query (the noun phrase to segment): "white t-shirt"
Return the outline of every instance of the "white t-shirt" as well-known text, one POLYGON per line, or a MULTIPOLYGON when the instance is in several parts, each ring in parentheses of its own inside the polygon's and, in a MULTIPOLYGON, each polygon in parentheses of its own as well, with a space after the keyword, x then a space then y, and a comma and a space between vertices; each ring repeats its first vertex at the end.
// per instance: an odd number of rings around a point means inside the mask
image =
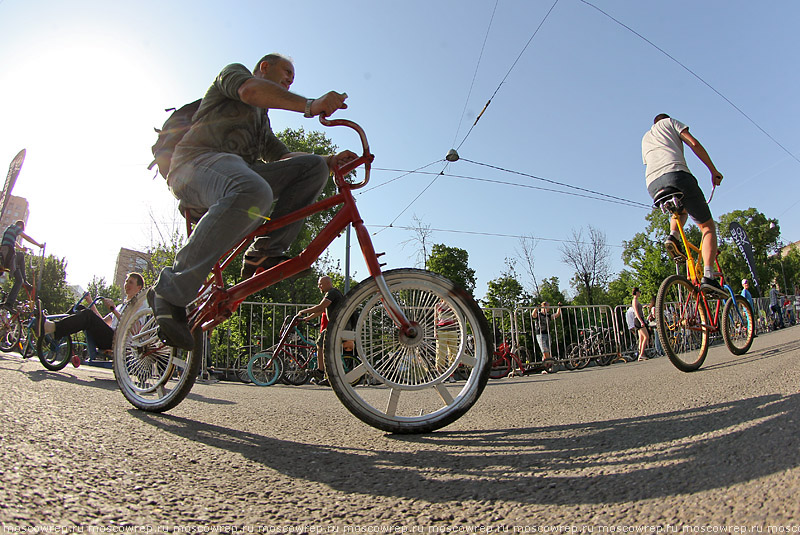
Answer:
POLYGON ((645 133, 642 139, 642 152, 643 162, 646 166, 646 182, 648 186, 652 181, 669 172, 682 171, 690 173, 684 155, 684 145, 679 133, 689 128, 682 123, 672 118, 667 118, 659 121, 653 125, 649 131, 645 133))
POLYGON ((633 307, 632 306, 627 309, 626 314, 626 322, 628 326, 629 329, 634 329, 635 327, 635 321, 636 317, 635 312, 633 307))

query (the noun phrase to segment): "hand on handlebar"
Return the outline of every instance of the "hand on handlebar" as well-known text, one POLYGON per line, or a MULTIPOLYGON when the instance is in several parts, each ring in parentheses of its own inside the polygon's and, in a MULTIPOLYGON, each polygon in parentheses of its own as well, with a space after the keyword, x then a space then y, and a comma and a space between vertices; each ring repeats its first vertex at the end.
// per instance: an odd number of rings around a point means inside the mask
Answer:
POLYGON ((357 159, 358 155, 348 149, 337 154, 332 155, 328 156, 327 161, 328 166, 330 170, 340 167, 344 165, 357 159))
POLYGON ((323 115, 328 116, 340 109, 346 109, 347 105, 345 101, 347 97, 347 93, 339 93, 332 91, 316 99, 312 102, 310 111, 312 116, 323 115))

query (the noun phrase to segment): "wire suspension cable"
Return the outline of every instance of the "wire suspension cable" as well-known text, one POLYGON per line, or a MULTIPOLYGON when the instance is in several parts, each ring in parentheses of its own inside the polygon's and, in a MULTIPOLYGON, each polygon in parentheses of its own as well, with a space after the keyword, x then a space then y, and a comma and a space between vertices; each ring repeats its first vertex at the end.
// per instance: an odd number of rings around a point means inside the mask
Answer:
POLYGON ((465 102, 464 108, 458 124, 457 130, 454 136, 453 145, 454 146, 457 140, 469 102, 482 58, 496 11, 499 0, 496 0, 482 46, 479 55, 475 70, 465 102))
POLYGON ((619 201, 633 205, 643 207, 650 209, 650 205, 631 200, 576 186, 517 171, 507 169, 489 164, 473 161, 462 157, 461 160, 478 165, 483 166, 502 171, 527 177, 568 188, 569 188, 614 200, 619 201))
POLYGON ((501 81, 476 118, 474 122, 462 140, 456 148, 459 149, 467 139, 478 122, 506 80, 529 46, 536 35, 550 15, 557 4, 559 0, 555 0, 555 1, 546 14, 533 33, 528 41, 511 66, 506 74, 501 81))
POLYGON ((729 99, 692 70, 674 57, 638 32, 601 9, 586 0, 580 0, 585 4, 595 9, 619 25, 625 28, 646 42, 676 63, 723 99, 779 147, 797 162, 800 163, 800 159, 790 151, 729 99))

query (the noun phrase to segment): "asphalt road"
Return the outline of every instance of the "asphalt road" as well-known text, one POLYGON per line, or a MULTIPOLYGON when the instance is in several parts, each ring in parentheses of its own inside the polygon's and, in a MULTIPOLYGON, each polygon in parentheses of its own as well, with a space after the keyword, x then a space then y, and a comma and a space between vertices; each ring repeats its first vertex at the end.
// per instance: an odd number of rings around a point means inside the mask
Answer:
POLYGON ((4 533, 61 532, 104 533, 120 532, 367 533, 461 533, 484 530, 524 533, 642 533, 723 533, 744 528, 744 532, 797 533, 800 513, 800 326, 757 337, 749 354, 735 358, 721 346, 713 347, 702 370, 689 374, 677 371, 666 358, 567 372, 491 381, 481 399, 467 415, 443 430, 423 436, 392 436, 366 426, 349 414, 329 389, 319 387, 257 386, 230 383, 198 384, 182 404, 163 416, 136 411, 121 395, 110 371, 85 366, 49 373, 35 360, 23 361, 14 354, 0 355, 0 518, 4 533))

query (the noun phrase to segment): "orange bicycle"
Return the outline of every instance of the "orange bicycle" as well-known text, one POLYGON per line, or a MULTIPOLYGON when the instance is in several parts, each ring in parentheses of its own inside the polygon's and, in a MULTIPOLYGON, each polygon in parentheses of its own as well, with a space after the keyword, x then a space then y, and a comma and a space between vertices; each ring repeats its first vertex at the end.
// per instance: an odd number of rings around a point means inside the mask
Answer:
MULTIPOLYGON (((755 321, 751 307, 745 298, 734 293, 721 272, 719 261, 715 259, 716 269, 720 274, 720 283, 728 295, 724 300, 712 299, 715 304, 713 312, 708 299, 701 289, 700 281, 703 273, 702 258, 702 242, 699 248, 688 241, 682 227, 678 225, 686 257, 686 276, 677 273, 666 278, 658 290, 655 307, 655 314, 660 341, 671 362, 681 371, 688 372, 699 369, 706 358, 711 334, 720 332, 727 347, 733 354, 740 355, 746 353, 751 346, 754 337, 755 321)), ((684 209, 681 201, 683 194, 675 188, 665 188, 655 196, 654 205, 677 220, 684 209)))
MULTIPOLYGON (((492 358, 488 325, 474 298, 445 278, 421 269, 397 269, 383 272, 351 191, 366 186, 373 158, 363 129, 353 121, 320 119, 322 125, 351 127, 360 136, 363 152, 357 159, 333 170, 338 193, 297 211, 264 223, 219 261, 187 311, 195 339, 195 350, 186 351, 166 345, 158 336, 156 322, 143 296, 127 307, 114 336, 114 373, 124 396, 138 409, 155 412, 167 411, 180 403, 190 391, 199 372, 204 333, 227 320, 249 295, 310 268, 333 240, 352 224, 371 276, 349 292, 327 329, 324 359, 330 382, 338 398, 356 417, 376 428, 395 433, 417 433, 435 430, 456 420, 473 406, 485 387, 492 358), (226 289, 221 272, 257 237, 321 211, 339 206, 333 218, 299 255, 226 289), (358 364, 347 371, 341 357, 345 340, 355 341, 358 364), (437 325, 436 310, 443 302, 453 311, 453 320, 445 329, 437 325), (437 358, 437 340, 443 336, 457 350, 447 359, 437 358), (469 370, 465 385, 445 382, 456 369, 469 370), (360 182, 349 182, 345 176, 364 164, 364 179, 360 182), (376 387, 355 388, 361 378, 376 387), (357 318, 355 327, 347 324, 353 315, 357 318)), ((187 216, 187 233, 193 226, 187 216)))

